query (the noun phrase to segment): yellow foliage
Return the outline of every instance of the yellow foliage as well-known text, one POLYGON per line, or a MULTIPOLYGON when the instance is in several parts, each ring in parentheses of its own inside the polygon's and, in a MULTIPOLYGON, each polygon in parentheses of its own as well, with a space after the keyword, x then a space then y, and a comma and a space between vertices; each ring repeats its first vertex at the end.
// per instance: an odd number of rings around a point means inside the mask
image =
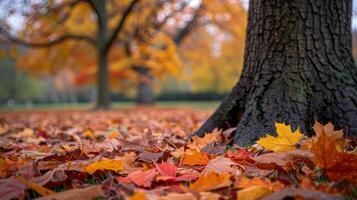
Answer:
POLYGON ((88 165, 84 168, 84 171, 90 174, 92 174, 96 172, 98 170, 109 170, 113 171, 118 172, 124 169, 124 166, 122 161, 118 160, 100 160, 102 161, 95 162, 88 165))
POLYGON ((260 138, 256 143, 260 145, 266 149, 266 150, 270 150, 276 152, 286 151, 296 149, 296 144, 302 139, 303 135, 298 128, 296 131, 292 132, 291 127, 290 125, 286 125, 283 123, 277 123, 276 121, 275 125, 277 134, 277 137, 272 136, 268 135, 264 138, 260 138))

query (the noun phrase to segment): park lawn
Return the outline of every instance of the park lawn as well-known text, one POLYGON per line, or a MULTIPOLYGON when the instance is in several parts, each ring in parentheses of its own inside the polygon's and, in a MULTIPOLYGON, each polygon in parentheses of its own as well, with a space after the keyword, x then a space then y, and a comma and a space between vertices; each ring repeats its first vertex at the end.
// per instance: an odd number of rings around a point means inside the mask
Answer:
MULTIPOLYGON (((56 103, 54 104, 35 104, 30 106, 22 105, 15 106, 14 108, 10 108, 5 105, 0 105, 0 112, 15 111, 31 111, 62 110, 90 110, 95 107, 93 103, 78 103, 74 104, 68 103, 56 103)), ((170 108, 191 108, 197 110, 212 110, 218 107, 220 101, 160 101, 147 107, 170 108)), ((115 110, 118 109, 122 109, 133 108, 137 106, 134 102, 113 102, 111 107, 115 110)))

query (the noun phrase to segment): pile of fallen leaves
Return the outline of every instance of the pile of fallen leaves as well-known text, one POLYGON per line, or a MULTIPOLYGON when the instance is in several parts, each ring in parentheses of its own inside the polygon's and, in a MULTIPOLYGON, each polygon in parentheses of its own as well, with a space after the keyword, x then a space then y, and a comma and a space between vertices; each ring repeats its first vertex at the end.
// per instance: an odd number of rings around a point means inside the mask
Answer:
POLYGON ((209 113, 200 111, 167 109, 149 109, 142 108, 113 112, 29 112, 0 114, 0 178, 0 199, 115 199, 130 199, 134 200, 147 199, 199 199, 203 200, 228 199, 250 200, 259 199, 283 199, 289 197, 300 199, 336 199, 357 198, 357 157, 356 140, 345 139, 342 131, 335 131, 332 124, 323 125, 316 123, 314 127, 316 136, 307 139, 299 130, 292 131, 289 125, 276 123, 277 136, 268 135, 249 148, 244 148, 229 144, 234 130, 215 131, 202 138, 194 137, 187 143, 186 136, 199 127, 209 113))

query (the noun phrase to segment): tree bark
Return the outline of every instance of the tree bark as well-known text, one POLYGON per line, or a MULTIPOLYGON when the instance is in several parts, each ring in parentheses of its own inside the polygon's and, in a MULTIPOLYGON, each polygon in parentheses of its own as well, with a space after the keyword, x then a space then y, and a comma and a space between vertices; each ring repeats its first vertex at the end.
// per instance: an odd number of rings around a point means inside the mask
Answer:
POLYGON ((353 61, 352 54, 351 22, 352 0, 300 0, 296 1, 286 0, 274 0, 268 1, 250 0, 247 33, 243 72, 239 82, 234 87, 229 95, 224 99, 219 107, 214 113, 195 134, 201 136, 217 127, 226 128, 230 126, 237 127, 234 137, 234 143, 244 146, 252 144, 256 140, 268 133, 275 134, 274 122, 284 122, 292 125, 293 129, 300 128, 308 135, 314 134, 311 128, 316 120, 324 123, 331 122, 339 129, 344 129, 349 136, 357 136, 357 68, 353 61))
POLYGON ((108 63, 107 56, 108 52, 106 48, 108 37, 108 23, 106 7, 106 1, 97 0, 92 2, 96 5, 95 6, 97 14, 97 22, 98 26, 97 31, 97 42, 96 46, 97 52, 97 71, 98 69, 97 78, 97 95, 96 109, 103 109, 105 110, 110 108, 110 93, 108 81, 108 75, 109 77, 108 68, 108 63))
POLYGON ((134 66, 135 69, 139 75, 141 77, 137 86, 137 92, 136 103, 140 105, 149 105, 154 103, 155 101, 154 92, 152 88, 153 78, 151 74, 150 76, 150 69, 146 67, 134 66))
POLYGON ((108 80, 108 65, 107 56, 106 54, 102 52, 98 52, 98 64, 97 83, 98 81, 97 94, 98 94, 97 99, 96 109, 103 109, 105 110, 110 108, 110 94, 108 80))

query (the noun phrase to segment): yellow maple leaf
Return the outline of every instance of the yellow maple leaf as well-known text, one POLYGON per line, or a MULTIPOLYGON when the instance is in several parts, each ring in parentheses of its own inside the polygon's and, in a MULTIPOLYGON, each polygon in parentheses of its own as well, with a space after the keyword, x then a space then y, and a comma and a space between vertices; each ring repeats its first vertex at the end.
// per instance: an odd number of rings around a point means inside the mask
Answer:
POLYGON ((277 135, 276 137, 269 135, 263 138, 260 138, 256 143, 260 145, 267 150, 272 150, 270 151, 278 152, 292 150, 296 149, 296 144, 300 141, 303 136, 303 135, 298 128, 296 131, 292 132, 291 127, 290 125, 287 125, 283 123, 278 123, 276 122, 275 124, 277 135))
POLYGON ((96 172, 98 170, 109 170, 113 171, 118 172, 122 170, 123 170, 124 166, 122 161, 118 160, 100 160, 102 161, 95 162, 88 165, 84 168, 84 171, 90 174, 92 174, 96 172))
POLYGON ((232 183, 232 181, 230 179, 230 175, 229 173, 225 173, 219 174, 212 172, 213 173, 206 174, 202 174, 198 179, 196 182, 192 183, 189 185, 190 189, 194 190, 198 192, 207 191, 211 190, 225 187, 229 187, 232 183))

